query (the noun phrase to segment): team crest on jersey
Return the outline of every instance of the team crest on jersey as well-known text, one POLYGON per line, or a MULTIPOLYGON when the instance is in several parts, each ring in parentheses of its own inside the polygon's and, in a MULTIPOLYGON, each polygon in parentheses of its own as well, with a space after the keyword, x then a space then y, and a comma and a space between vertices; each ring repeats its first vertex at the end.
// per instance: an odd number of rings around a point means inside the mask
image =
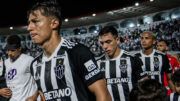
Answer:
POLYGON ((154 62, 154 67, 157 67, 155 68, 159 67, 160 62, 159 61, 158 57, 154 57, 154 61, 153 64, 154 62))
POLYGON ((15 69, 11 69, 8 73, 8 79, 10 80, 14 79, 15 75, 17 74, 17 70, 15 69))
POLYGON ((65 70, 65 66, 64 66, 62 61, 64 60, 58 60, 58 65, 54 68, 55 74, 57 78, 62 79, 62 78, 64 75, 65 70))
POLYGON ((120 60, 120 66, 119 67, 120 69, 124 74, 127 70, 127 65, 126 60, 120 60))

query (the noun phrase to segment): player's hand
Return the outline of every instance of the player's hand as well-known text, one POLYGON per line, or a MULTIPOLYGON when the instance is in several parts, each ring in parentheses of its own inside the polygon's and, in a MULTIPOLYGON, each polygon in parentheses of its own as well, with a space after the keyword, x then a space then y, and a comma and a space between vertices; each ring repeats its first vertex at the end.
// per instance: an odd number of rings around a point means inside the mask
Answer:
POLYGON ((4 88, 0 89, 0 95, 6 98, 10 98, 12 95, 12 91, 8 88, 4 88))

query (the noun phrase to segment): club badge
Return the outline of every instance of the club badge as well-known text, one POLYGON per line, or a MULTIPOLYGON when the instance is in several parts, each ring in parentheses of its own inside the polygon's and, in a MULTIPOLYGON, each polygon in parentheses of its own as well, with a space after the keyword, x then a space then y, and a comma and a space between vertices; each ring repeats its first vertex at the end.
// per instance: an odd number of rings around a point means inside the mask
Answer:
POLYGON ((120 60, 120 64, 119 69, 120 67, 121 72, 125 73, 127 70, 127 65, 126 60, 122 59, 124 60, 120 60))
POLYGON ((153 64, 154 62, 154 67, 158 68, 160 63, 158 57, 154 57, 154 61, 153 64))
POLYGON ((8 79, 10 80, 14 79, 15 75, 16 77, 17 71, 16 69, 11 69, 8 73, 8 79))
POLYGON ((54 71, 57 78, 62 79, 64 75, 65 70, 65 66, 63 65, 63 61, 64 60, 60 59, 56 61, 59 62, 56 64, 58 64, 55 68, 54 66, 54 71))

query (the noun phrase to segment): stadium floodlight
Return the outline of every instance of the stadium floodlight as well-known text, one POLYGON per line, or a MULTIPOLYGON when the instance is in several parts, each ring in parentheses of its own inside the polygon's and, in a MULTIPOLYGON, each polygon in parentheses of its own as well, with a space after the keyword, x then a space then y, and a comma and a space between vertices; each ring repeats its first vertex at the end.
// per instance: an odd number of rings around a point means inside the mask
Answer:
POLYGON ((95 12, 94 14, 93 12, 92 16, 96 16, 95 12))
POLYGON ((150 2, 153 2, 155 0, 150 0, 150 2))
POLYGON ((8 28, 11 30, 13 30, 13 27, 8 28))
POLYGON ((139 3, 137 2, 136 1, 135 6, 139 6, 139 3))
POLYGON ((96 29, 94 32, 94 33, 98 33, 96 29))
POLYGON ((68 22, 69 20, 67 18, 63 21, 68 22))

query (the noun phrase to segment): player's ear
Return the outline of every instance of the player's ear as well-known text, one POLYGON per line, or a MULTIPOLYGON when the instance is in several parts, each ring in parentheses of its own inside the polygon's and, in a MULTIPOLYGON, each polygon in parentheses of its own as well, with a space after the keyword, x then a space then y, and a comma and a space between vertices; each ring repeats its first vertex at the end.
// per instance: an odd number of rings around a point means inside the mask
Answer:
POLYGON ((167 52, 168 50, 168 46, 167 45, 165 49, 166 49, 167 52))
POLYGON ((156 45, 156 41, 157 40, 153 39, 153 45, 156 45))
POLYGON ((54 29, 58 29, 59 24, 59 20, 57 18, 53 18, 51 21, 51 28, 54 29))
POLYGON ((116 40, 116 41, 119 45, 120 41, 120 37, 117 37, 116 40))

